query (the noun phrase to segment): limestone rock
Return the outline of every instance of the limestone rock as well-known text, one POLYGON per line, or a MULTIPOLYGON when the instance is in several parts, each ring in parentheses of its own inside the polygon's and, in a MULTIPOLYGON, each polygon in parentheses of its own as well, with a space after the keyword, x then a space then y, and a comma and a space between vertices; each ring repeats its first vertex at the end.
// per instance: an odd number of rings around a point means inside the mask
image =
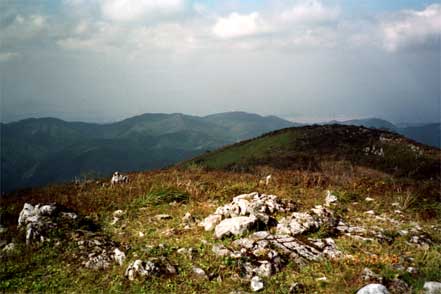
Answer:
POLYGON ((423 288, 424 289, 426 294, 441 294, 441 283, 439 282, 431 281, 427 281, 429 282, 425 282, 423 288))
POLYGON ((328 207, 332 205, 332 204, 336 204, 338 202, 338 198, 334 195, 328 190, 327 193, 325 200, 325 206, 329 206, 328 207))
POLYGON ((137 277, 146 278, 147 278, 159 273, 159 268, 157 265, 150 261, 145 262, 141 260, 136 260, 128 266, 125 272, 125 276, 131 281, 135 280, 137 277))
POLYGON ((380 284, 369 284, 357 291, 357 294, 388 294, 390 293, 384 285, 380 284))
POLYGON ((215 229, 215 237, 220 239, 226 236, 232 235, 237 236, 243 234, 249 230, 257 224, 257 218, 253 216, 240 216, 236 217, 225 219, 218 224, 215 229))
POLYGON ((199 278, 208 280, 208 276, 202 268, 197 267, 193 266, 192 269, 193 272, 196 277, 199 278))
POLYGON ((264 289, 264 284, 262 280, 259 276, 254 276, 251 280, 250 284, 251 290, 254 292, 256 292, 260 291, 264 289))
POLYGON ((202 221, 199 225, 200 226, 204 227, 205 231, 210 231, 214 229, 219 222, 221 222, 222 218, 222 216, 218 214, 211 214, 202 221))
POLYGON ((115 248, 114 251, 114 259, 117 264, 121 266, 122 266, 126 258, 126 257, 125 253, 121 251, 117 248, 115 248))

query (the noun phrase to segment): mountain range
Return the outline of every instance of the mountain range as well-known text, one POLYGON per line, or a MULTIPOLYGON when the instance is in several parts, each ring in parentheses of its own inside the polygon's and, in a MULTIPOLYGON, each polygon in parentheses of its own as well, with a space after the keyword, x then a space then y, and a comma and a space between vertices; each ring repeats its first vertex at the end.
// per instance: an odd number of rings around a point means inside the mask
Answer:
MULTIPOLYGON (((20 188, 45 185, 49 183, 71 181, 75 179, 107 176, 116 170, 124 172, 161 168, 196 156, 225 145, 252 138, 276 130, 303 125, 272 116, 264 116, 242 112, 227 112, 200 117, 177 113, 171 114, 158 114, 148 113, 133 117, 114 123, 102 124, 78 122, 69 122, 54 118, 32 118, 1 125, 1 190, 5 192, 20 188)), ((440 123, 400 128, 387 121, 379 119, 365 119, 339 122, 333 121, 329 123, 335 124, 356 125, 390 130, 404 135, 419 142, 440 148, 440 123)))

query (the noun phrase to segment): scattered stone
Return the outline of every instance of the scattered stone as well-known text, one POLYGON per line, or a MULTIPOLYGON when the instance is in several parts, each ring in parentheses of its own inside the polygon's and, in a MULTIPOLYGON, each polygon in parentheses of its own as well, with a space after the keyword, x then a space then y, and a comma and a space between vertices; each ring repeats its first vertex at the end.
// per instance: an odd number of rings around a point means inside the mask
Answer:
POLYGON ((391 204, 393 207, 398 207, 401 205, 397 202, 395 202, 391 204))
POLYGON ((155 216, 155 219, 160 220, 167 220, 172 219, 172 216, 171 216, 167 214, 159 214, 155 216))
POLYGON ((198 267, 193 266, 192 269, 192 270, 194 274, 197 278, 204 279, 208 280, 208 277, 204 270, 198 267))
POLYGON ((13 252, 16 248, 16 244, 11 242, 11 243, 8 244, 3 247, 2 251, 6 253, 9 253, 13 252))
POLYGON ((368 210, 370 211, 366 211, 363 213, 370 215, 375 215, 375 212, 372 210, 368 210))
POLYGON ((409 267, 405 270, 409 273, 412 274, 417 274, 418 272, 418 270, 414 267, 409 267))
POLYGON ((373 202, 374 200, 374 199, 370 197, 366 197, 365 200, 367 202, 373 202))
POLYGON ((250 285, 251 289, 253 292, 257 292, 263 290, 264 286, 263 280, 258 276, 254 276, 251 280, 250 285))
POLYGON ((273 265, 268 261, 260 261, 261 265, 255 269, 254 270, 255 273, 260 277, 269 277, 273 275, 275 271, 274 270, 273 265))
POLYGON ((142 238, 143 237, 146 235, 144 233, 140 231, 139 233, 138 231, 138 236, 142 238))
POLYGON ((392 280, 387 283, 389 291, 393 294, 411 294, 411 289, 407 283, 402 280, 396 278, 392 280))
POLYGON ((423 288, 424 289, 426 294, 441 294, 441 283, 439 282, 431 281, 427 281, 429 282, 425 282, 423 288))
POLYGON ((383 278, 379 275, 375 273, 371 270, 368 268, 364 268, 361 274, 361 279, 366 282, 374 282, 381 283, 383 282, 383 278))
POLYGON ((141 260, 136 260, 128 266, 125 272, 125 276, 131 281, 135 280, 137 277, 146 278, 150 277, 159 273, 159 268, 157 265, 150 261, 145 262, 141 260))
POLYGON ((114 251, 114 259, 118 265, 122 266, 126 258, 126 257, 125 253, 121 251, 117 248, 115 248, 114 251))
POLYGON ((187 224, 190 224, 195 222, 195 218, 191 215, 192 214, 188 212, 182 217, 182 221, 187 224))
POLYGON ((223 245, 221 244, 215 244, 214 246, 213 244, 212 251, 213 253, 218 256, 227 256, 231 254, 231 250, 230 250, 223 245))
POLYGON ((369 284, 358 290, 356 294, 388 294, 390 293, 384 285, 380 284, 369 284))
POLYGON ((327 277, 324 276, 324 277, 317 278, 316 281, 321 282, 326 282, 327 281, 327 277))
POLYGON ((104 270, 110 267, 113 258, 108 254, 107 254, 106 250, 102 250, 100 254, 97 254, 93 253, 89 254, 89 260, 87 260, 84 264, 85 267, 94 270, 104 270))
POLYGON ((325 199, 325 206, 329 206, 328 207, 332 205, 332 204, 336 204, 338 200, 339 199, 328 190, 327 193, 327 195, 325 199))
POLYGON ((222 216, 217 214, 211 214, 202 221, 199 225, 200 226, 204 227, 205 231, 210 231, 214 229, 215 229, 216 225, 222 220, 222 216))

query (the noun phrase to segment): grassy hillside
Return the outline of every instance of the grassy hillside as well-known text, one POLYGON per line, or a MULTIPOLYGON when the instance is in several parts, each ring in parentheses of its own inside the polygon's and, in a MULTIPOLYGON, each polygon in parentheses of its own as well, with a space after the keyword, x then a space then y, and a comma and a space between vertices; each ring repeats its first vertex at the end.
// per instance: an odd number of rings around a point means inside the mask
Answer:
POLYGON ((439 177, 440 165, 440 150, 414 142, 396 134, 379 130, 353 126, 329 125, 327 126, 310 126, 284 129, 267 134, 252 140, 244 141, 198 157, 184 164, 196 164, 209 169, 242 170, 251 170, 258 165, 267 165, 278 168, 291 168, 316 171, 321 171, 320 163, 324 161, 341 160, 347 161, 354 165, 366 166, 398 176, 425 178, 439 177))

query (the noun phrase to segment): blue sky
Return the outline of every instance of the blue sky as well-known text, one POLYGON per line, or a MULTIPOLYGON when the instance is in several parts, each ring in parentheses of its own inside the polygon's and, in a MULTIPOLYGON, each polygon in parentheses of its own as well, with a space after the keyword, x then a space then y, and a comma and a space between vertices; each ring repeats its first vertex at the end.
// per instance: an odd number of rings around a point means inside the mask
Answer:
POLYGON ((10 121, 28 117, 53 116, 69 120, 112 121, 146 112, 181 112, 200 115, 235 110, 277 115, 297 121, 311 121, 368 117, 379 117, 398 122, 438 121, 440 116, 440 51, 441 6, 438 1, 312 0, 241 1, 183 0, 102 0, 8 1, 0 2, 0 51, 1 121, 10 121))

